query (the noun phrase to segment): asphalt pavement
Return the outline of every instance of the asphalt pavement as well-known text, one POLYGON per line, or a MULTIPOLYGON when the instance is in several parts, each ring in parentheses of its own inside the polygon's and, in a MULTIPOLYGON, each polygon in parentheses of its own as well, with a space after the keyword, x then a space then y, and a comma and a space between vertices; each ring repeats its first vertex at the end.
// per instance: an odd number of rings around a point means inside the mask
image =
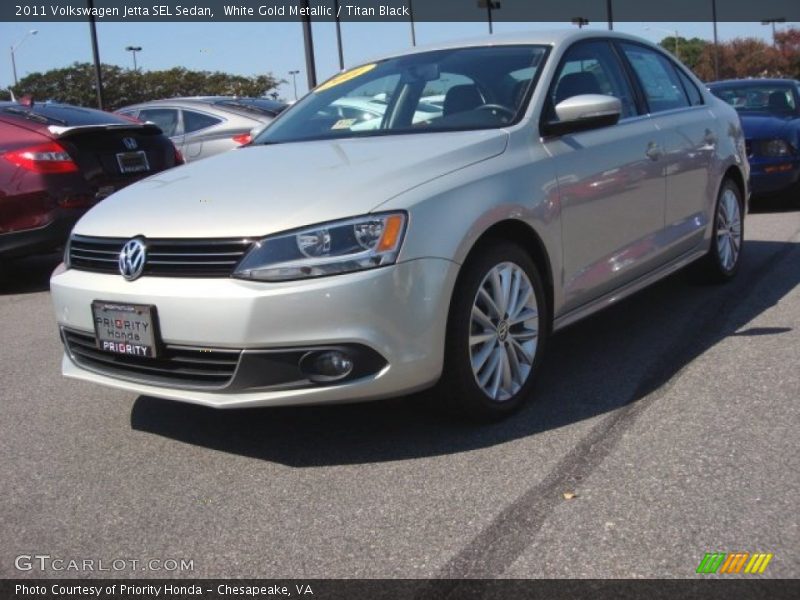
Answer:
POLYGON ((429 408, 431 393, 363 405, 220 411, 150 398, 65 379, 60 376, 61 349, 48 292, 48 274, 59 260, 57 255, 15 261, 0 268, 0 479, 3 489, 0 522, 0 577, 86 577, 91 572, 15 567, 19 556, 49 555, 51 560, 142 561, 95 575, 125 577, 397 578, 691 577, 706 552, 767 552, 775 555, 762 577, 800 577, 800 535, 797 509, 800 496, 800 209, 783 200, 759 207, 747 217, 745 254, 738 278, 724 286, 699 286, 680 273, 553 337, 536 389, 537 400, 506 422, 482 427, 452 421, 429 408), (171 560, 191 561, 192 570, 169 570, 171 560))

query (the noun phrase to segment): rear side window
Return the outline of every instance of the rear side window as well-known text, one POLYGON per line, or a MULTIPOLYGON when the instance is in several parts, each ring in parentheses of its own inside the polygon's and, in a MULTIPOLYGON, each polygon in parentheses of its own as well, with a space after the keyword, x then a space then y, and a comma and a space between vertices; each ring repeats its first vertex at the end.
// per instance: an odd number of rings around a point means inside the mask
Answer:
POLYGON ((190 133, 205 129, 221 122, 221 120, 217 118, 201 113, 187 110, 183 110, 183 117, 184 133, 190 133))
POLYGON ((566 52, 550 91, 550 103, 551 118, 555 118, 554 106, 572 96, 584 94, 600 94, 614 96, 620 99, 622 106, 622 119, 637 114, 633 93, 619 60, 607 41, 577 43, 566 52))
POLYGON ((622 43, 622 48, 641 84, 651 113, 655 113, 689 106, 689 102, 682 85, 675 70, 669 61, 659 53, 648 48, 634 44, 622 43))
POLYGON ((138 118, 142 121, 150 121, 159 127, 166 136, 174 136, 176 132, 178 121, 178 111, 175 109, 144 109, 139 112, 138 118))
POLYGON ((701 94, 694 83, 680 69, 676 68, 675 69, 682 83, 688 97, 691 105, 694 106, 702 105, 704 102, 701 94))

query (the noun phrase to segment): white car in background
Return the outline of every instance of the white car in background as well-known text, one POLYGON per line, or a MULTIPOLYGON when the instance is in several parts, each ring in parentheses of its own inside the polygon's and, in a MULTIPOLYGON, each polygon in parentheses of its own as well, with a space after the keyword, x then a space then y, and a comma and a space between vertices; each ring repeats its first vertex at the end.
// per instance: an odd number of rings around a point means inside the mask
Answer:
POLYGON ((248 143, 277 117, 288 105, 268 98, 258 98, 231 96, 198 96, 192 97, 162 99, 124 107, 116 113, 157 125, 171 140, 180 151, 187 162, 194 161, 237 148, 248 143))

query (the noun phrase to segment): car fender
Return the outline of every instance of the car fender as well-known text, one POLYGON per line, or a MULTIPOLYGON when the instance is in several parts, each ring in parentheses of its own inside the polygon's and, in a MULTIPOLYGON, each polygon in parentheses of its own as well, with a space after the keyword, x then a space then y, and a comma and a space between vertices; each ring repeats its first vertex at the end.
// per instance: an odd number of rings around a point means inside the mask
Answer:
POLYGON ((560 206, 555 168, 540 145, 521 145, 508 149, 504 154, 446 175, 402 194, 375 208, 381 211, 402 209, 409 212, 409 221, 405 241, 398 260, 405 261, 431 257, 448 259, 462 265, 474 247, 490 229, 503 222, 517 222, 525 225, 545 252, 548 262, 548 271, 552 273, 555 304, 560 300, 561 248, 560 206))

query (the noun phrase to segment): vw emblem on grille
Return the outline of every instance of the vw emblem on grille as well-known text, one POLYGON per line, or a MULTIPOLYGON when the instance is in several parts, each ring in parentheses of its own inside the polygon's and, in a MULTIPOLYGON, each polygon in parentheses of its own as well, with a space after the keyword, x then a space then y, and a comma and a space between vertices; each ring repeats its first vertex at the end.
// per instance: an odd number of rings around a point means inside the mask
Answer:
POLYGON ((135 139, 131 137, 123 137, 122 140, 124 146, 129 150, 135 150, 138 146, 136 139, 135 139))
POLYGON ((146 247, 144 241, 140 239, 130 239, 122 248, 120 252, 118 264, 120 273, 126 280, 131 281, 137 279, 142 273, 145 265, 146 253, 146 247))

